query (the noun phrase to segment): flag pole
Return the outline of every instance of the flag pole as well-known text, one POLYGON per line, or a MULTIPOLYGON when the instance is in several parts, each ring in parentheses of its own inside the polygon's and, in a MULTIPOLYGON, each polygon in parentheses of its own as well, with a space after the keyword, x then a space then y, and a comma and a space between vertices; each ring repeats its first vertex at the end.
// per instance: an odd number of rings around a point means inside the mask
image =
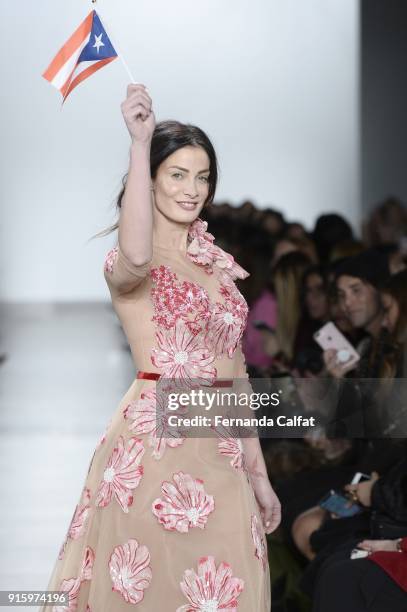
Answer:
MULTIPOLYGON (((97 14, 103 26, 107 33, 109 38, 113 44, 113 46, 119 57, 132 83, 135 84, 137 83, 133 76, 127 63, 124 58, 123 54, 116 41, 112 35, 112 29, 109 22, 107 22, 104 16, 102 17, 98 6, 97 14)), ((92 0, 92 4, 96 6, 96 0, 92 0)))

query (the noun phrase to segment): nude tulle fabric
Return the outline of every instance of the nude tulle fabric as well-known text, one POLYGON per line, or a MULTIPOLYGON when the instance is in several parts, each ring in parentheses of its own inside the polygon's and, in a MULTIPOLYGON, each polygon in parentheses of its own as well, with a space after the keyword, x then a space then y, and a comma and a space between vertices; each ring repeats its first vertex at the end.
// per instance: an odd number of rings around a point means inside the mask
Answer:
MULTIPOLYGON (((169 444, 155 439, 143 417, 154 405, 155 381, 135 379, 114 412, 110 423, 95 450, 71 521, 48 585, 48 590, 63 590, 69 593, 69 605, 43 607, 40 611, 127 612, 132 609, 142 612, 232 611, 249 612, 270 612, 270 579, 267 558, 267 547, 258 507, 244 464, 241 442, 226 437, 189 439, 169 444)), ((104 272, 114 306, 130 345, 136 369, 187 378, 192 370, 201 377, 236 378, 247 377, 240 341, 247 315, 247 307, 232 279, 248 276, 228 255, 215 246, 205 224, 198 219, 190 226, 172 226, 154 237, 154 251, 152 264, 138 267, 131 264, 118 247, 109 252, 104 263, 104 272)))

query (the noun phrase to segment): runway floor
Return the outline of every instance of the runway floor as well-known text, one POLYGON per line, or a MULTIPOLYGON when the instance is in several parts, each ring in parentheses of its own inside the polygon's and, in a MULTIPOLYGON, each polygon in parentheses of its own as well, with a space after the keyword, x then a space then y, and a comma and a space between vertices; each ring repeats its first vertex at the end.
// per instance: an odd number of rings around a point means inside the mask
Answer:
MULTIPOLYGON (((31 305, 1 304, 0 352, 8 356, 0 368, 1 383, 0 404, 0 470, 3 485, 0 512, 0 590, 45 590, 47 583, 78 499, 93 451, 119 401, 134 379, 135 370, 116 316, 109 303, 84 303, 86 304, 31 305)), ((31 612, 34 607, 17 607, 31 612)))

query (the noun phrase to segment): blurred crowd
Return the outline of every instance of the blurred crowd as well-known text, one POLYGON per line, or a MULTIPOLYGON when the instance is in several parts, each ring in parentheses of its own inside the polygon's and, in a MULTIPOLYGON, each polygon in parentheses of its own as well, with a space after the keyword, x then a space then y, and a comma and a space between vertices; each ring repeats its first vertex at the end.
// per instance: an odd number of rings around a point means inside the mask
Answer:
POLYGON ((345 218, 335 213, 320 215, 312 231, 307 231, 301 223, 288 221, 280 212, 270 208, 261 210, 248 200, 237 207, 221 202, 202 211, 210 232, 215 235, 217 244, 229 252, 251 274, 239 287, 250 308, 243 346, 249 375, 255 379, 276 380, 296 398, 283 408, 292 414, 323 415, 319 426, 296 438, 261 438, 270 478, 282 502, 283 520, 278 532, 269 537, 269 556, 272 576, 273 612, 293 611, 334 612, 341 610, 407 611, 407 208, 399 199, 390 197, 377 206, 361 230, 359 239, 345 218), (314 338, 320 329, 327 329, 324 348, 314 338), (341 337, 352 349, 339 351, 341 337), (357 359, 349 358, 354 349, 357 359), (334 327, 323 328, 330 321, 334 327))

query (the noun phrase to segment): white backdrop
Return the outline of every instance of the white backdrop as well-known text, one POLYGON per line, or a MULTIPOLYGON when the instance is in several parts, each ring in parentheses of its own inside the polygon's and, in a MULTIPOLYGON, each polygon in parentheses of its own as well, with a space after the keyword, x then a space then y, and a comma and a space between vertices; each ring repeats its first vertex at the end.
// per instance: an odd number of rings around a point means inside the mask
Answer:
MULTIPOLYGON (((137 81, 144 82, 152 93, 157 119, 172 118, 195 123, 207 131, 216 146, 222 171, 217 199, 237 203, 248 197, 261 206, 272 205, 283 211, 288 219, 303 221, 309 229, 320 212, 341 211, 356 227, 359 221, 359 17, 357 0, 207 0, 197 3, 186 0, 98 0, 96 6, 111 26, 137 81)), ((40 76, 55 54, 94 5, 84 0, 0 1, 1 125, 2 162, 1 179, 2 216, 0 273, 1 279, 0 299, 9 301, 84 300, 109 299, 102 272, 104 254, 114 242, 114 236, 87 242, 87 238, 114 221, 113 201, 127 164, 129 138, 119 110, 129 80, 118 59, 75 89, 61 111, 60 94, 40 76)))

